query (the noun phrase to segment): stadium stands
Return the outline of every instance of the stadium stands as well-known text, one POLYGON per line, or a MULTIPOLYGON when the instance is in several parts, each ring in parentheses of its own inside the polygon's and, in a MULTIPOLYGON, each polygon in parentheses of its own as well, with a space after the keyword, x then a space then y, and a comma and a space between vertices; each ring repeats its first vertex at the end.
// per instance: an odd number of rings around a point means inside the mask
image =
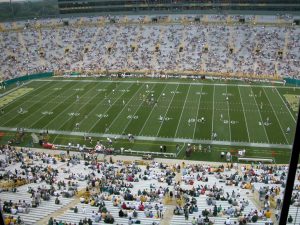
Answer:
POLYGON ((285 76, 297 76, 300 68, 299 57, 300 48, 299 44, 300 30, 299 26, 292 25, 294 17, 290 16, 221 16, 211 15, 201 16, 201 23, 194 22, 195 16, 175 16, 158 16, 158 23, 151 23, 151 16, 139 16, 113 17, 114 24, 111 17, 74 18, 22 21, 0 24, 3 30, 0 34, 1 62, 1 73, 5 80, 23 75, 46 71, 55 71, 59 73, 70 72, 77 72, 85 74, 104 74, 114 72, 129 72, 153 74, 203 74, 262 77, 274 78, 285 76), (245 19, 245 24, 239 22, 241 18, 245 19))
MULTIPOLYGON (((114 224, 128 224, 131 217, 133 222, 138 221, 142 224, 160 224, 166 213, 171 215, 169 223, 175 225, 192 224, 193 220, 200 218, 204 220, 206 215, 211 224, 224 224, 228 219, 232 223, 245 220, 250 225, 264 225, 269 221, 277 219, 271 214, 278 214, 281 205, 276 200, 282 198, 282 189, 286 180, 287 166, 271 166, 260 164, 258 166, 244 165, 228 167, 220 164, 198 164, 194 162, 186 165, 180 163, 169 165, 152 161, 147 166, 137 165, 133 162, 125 162, 117 161, 113 163, 82 160, 80 154, 65 157, 49 154, 50 150, 38 150, 32 151, 28 149, 16 150, 10 147, 1 146, 1 184, 0 201, 6 216, 19 217, 26 224, 40 224, 49 219, 75 224, 90 219, 91 224, 105 224, 105 218, 111 215, 114 220, 114 224), (9 179, 16 180, 24 177, 29 183, 17 187, 4 185, 9 179), (119 217, 121 208, 128 217, 119 217), (189 216, 185 216, 187 210, 189 216), (167 197, 171 202, 166 201, 167 197)), ((297 209, 300 205, 300 197, 296 188, 290 214, 298 222, 297 209)), ((300 184, 298 180, 296 187, 297 189, 300 184)))

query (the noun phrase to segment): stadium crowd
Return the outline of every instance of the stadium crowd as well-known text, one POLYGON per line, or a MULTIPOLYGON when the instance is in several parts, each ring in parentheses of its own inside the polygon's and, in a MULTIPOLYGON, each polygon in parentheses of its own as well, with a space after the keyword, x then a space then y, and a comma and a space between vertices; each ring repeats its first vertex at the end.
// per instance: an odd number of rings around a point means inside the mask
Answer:
POLYGON ((151 73, 183 72, 194 73, 208 73, 267 76, 299 76, 298 72, 300 68, 300 27, 295 25, 276 25, 274 21, 283 21, 288 22, 293 21, 293 17, 287 16, 280 17, 274 16, 265 17, 245 16, 246 24, 237 24, 241 16, 220 16, 210 15, 199 19, 208 23, 191 22, 196 17, 188 16, 172 16, 159 18, 158 23, 149 23, 150 18, 145 16, 119 17, 95 17, 22 21, 1 24, 0 45, 2 52, 0 56, 0 72, 5 80, 23 75, 47 71, 53 71, 68 72, 73 71, 85 73, 91 72, 95 74, 110 71, 133 71, 151 73), (237 22, 230 25, 220 23, 226 21, 237 22), (60 26, 67 21, 69 25, 60 26), (268 25, 272 20, 274 24, 268 25))
MULTIPOLYGON (((166 163, 151 161, 146 165, 139 165, 133 161, 127 162, 117 160, 99 161, 95 156, 88 153, 74 153, 69 155, 62 154, 56 155, 41 151, 34 151, 26 148, 18 149, 8 146, 1 146, 0 158, 1 176, 1 188, 0 199, 1 206, 6 216, 5 224, 20 224, 23 220, 26 224, 35 223, 44 218, 45 209, 48 215, 71 203, 70 209, 61 216, 49 218, 48 224, 97 224, 102 221, 108 224, 158 224, 164 216, 166 209, 166 202, 175 200, 176 206, 173 211, 174 215, 170 224, 218 224, 264 224, 275 216, 275 222, 278 218, 281 208, 281 202, 288 168, 284 166, 257 164, 259 165, 242 165, 239 170, 238 165, 178 163, 170 165, 166 163), (261 204, 260 209, 252 202, 257 193, 256 203, 261 204), (79 197, 79 202, 72 203, 75 195, 79 197), (82 154, 88 154, 83 158, 82 154)), ((299 178, 295 187, 292 202, 290 220, 297 219, 293 213, 300 206, 299 183, 299 178)))

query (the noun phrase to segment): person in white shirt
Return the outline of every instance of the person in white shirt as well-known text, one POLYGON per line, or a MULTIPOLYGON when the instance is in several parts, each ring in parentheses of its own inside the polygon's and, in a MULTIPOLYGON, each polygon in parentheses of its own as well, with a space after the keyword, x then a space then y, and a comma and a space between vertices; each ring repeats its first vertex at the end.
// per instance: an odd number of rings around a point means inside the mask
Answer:
POLYGON ((225 225, 231 225, 231 221, 229 217, 228 217, 225 222, 225 225))

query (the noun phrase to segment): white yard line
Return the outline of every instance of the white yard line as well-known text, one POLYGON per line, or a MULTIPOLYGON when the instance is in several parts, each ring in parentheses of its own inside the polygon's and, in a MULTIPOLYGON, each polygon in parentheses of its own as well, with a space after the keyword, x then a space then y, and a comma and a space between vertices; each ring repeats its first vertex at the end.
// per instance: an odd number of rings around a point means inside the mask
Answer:
MULTIPOLYGON (((231 131, 231 122, 229 104, 229 99, 227 102, 228 116, 228 120, 229 128, 230 142, 232 138, 231 131)), ((227 92, 228 94, 227 89, 227 85, 226 88, 226 98, 227 96, 227 92)))
MULTIPOLYGON (((64 109, 65 110, 60 111, 60 113, 58 114, 50 121, 43 127, 45 129, 51 124, 55 121, 56 117, 57 118, 64 113, 66 113, 64 112, 70 108, 75 104, 76 104, 76 101, 74 101, 74 103, 69 105, 69 106, 64 109)), ((67 99, 71 97, 76 95, 76 93, 75 95, 73 91, 72 94, 67 97, 67 99)), ((32 126, 39 121, 38 119, 33 125, 32 123, 32 126)), ((70 89, 67 89, 68 92, 70 89)), ((57 107, 56 105, 55 109, 57 107)), ((64 102, 63 100, 62 103, 64 102)))
MULTIPOLYGON (((107 109, 107 110, 102 113, 105 114, 106 114, 117 101, 127 92, 125 92, 117 98, 115 100, 107 109)), ((101 119, 99 119, 99 120, 95 122, 93 126, 90 128, 88 132, 90 132, 96 125, 101 119)), ((129 88, 134 84, 132 84, 127 88, 129 88)))
MULTIPOLYGON (((172 98, 166 111, 163 118, 165 118, 168 112, 174 98, 176 94, 177 88, 178 90, 179 85, 177 85, 176 90, 175 90, 172 98)), ((161 123, 161 124, 157 132, 156 136, 158 136, 159 133, 164 122, 164 119, 161 123)))
POLYGON ((285 138, 287 144, 289 144, 289 142, 284 131, 278 118, 276 113, 270 100, 269 99, 268 95, 266 94, 268 93, 266 93, 264 88, 262 88, 270 104, 272 108, 273 112, 274 113, 278 123, 285 138))
POLYGON ((178 130, 181 120, 185 107, 190 90, 191 86, 190 84, 189 87, 189 88, 185 99, 183 107, 181 113, 178 123, 176 130, 175 135, 174 137, 178 136, 177 135, 178 130))
MULTIPOLYGON (((12 89, 7 92, 4 93, 6 94, 0 95, 0 99, 10 93, 17 90, 18 89, 23 87, 25 86, 20 86, 16 88, 14 88, 12 89)), ((31 93, 33 92, 31 91, 35 91, 40 89, 47 85, 46 82, 45 84, 41 86, 36 89, 34 89, 21 96, 20 95, 20 98, 25 96, 31 93)), ((4 109, 10 105, 11 104, 20 99, 19 98, 19 97, 14 100, 3 106, 2 109, 4 109)), ((30 101, 24 101, 21 106, 27 103, 28 102, 30 101)), ((16 109, 20 107, 20 105, 19 105, 13 109, 12 110, 16 109)))
MULTIPOLYGON (((123 134, 130 124, 131 122, 131 120, 129 120, 122 132, 121 134, 123 134)), ((138 107, 134 113, 133 116, 135 115, 143 104, 143 101, 141 101, 138 107)), ((154 86, 150 89, 153 90, 154 86)))
MULTIPOLYGON (((256 100, 255 95, 251 96, 253 97, 257 107, 260 117, 263 128, 265 132, 265 133, 268 143, 270 143, 266 130, 266 128, 265 128, 263 120, 261 114, 259 107, 256 100)), ((250 88, 252 93, 253 93, 252 90, 251 86, 250 88)))
MULTIPOLYGON (((12 92, 13 92, 18 89, 22 87, 25 87, 33 81, 33 80, 28 81, 30 82, 24 83, 25 84, 17 87, 15 87, 9 90, 2 93, 2 95, 0 92, 0 98, 12 92)), ((36 89, 39 89, 43 87, 43 86, 39 87, 36 89)), ((43 84, 46 85, 46 84, 47 83, 43 84)))
POLYGON ((176 156, 177 157, 181 152, 184 148, 185 146, 185 142, 184 144, 179 151, 176 156))
MULTIPOLYGON (((215 96, 215 86, 214 84, 213 93, 213 101, 212 116, 212 134, 214 131, 214 108, 215 100, 214 102, 215 96)), ((213 135, 211 135, 211 140, 213 140, 213 135)))
MULTIPOLYGON (((110 97, 110 96, 114 95, 113 94, 112 90, 108 96, 105 96, 108 97, 106 98, 104 97, 102 99, 98 104, 96 104, 94 108, 87 114, 87 118, 89 118, 89 116, 93 113, 94 113, 95 110, 97 110, 98 106, 102 104, 104 102, 108 100, 106 99, 110 97)), ((79 123, 81 124, 85 119, 82 119, 79 123)), ((107 89, 108 86, 104 86, 107 87, 104 89, 107 89)), ((130 87, 133 85, 128 86, 130 87)))
POLYGON ((294 122, 296 123, 296 120, 292 114, 286 103, 283 99, 279 92, 278 92, 277 88, 275 88, 277 93, 281 99, 286 108, 290 114, 294 122))
POLYGON ((140 91, 141 89, 144 85, 140 85, 140 87, 138 89, 127 102, 123 108, 113 120, 108 127, 108 132, 114 122, 118 119, 121 114, 122 116, 122 112, 126 109, 125 108, 127 109, 127 106, 140 91))
MULTIPOLYGON (((24 101, 24 103, 22 103, 22 104, 15 107, 8 112, 14 111, 18 109, 25 104, 26 106, 26 103, 30 102, 28 101, 24 101)), ((16 115, 12 118, 6 121, 5 121, 4 125, 5 124, 18 117, 19 115, 17 112, 16 115)), ((40 99, 44 99, 46 98, 53 93, 49 91, 47 95, 42 95, 44 96, 40 99)), ((37 103, 41 101, 33 101, 33 105, 32 103, 29 108, 36 104, 37 103)), ((22 121, 23 123, 23 120, 21 121, 15 126, 18 127, 18 126, 22 121)), ((26 117, 26 120, 32 116, 33 115, 29 115, 29 117, 26 117)), ((47 102, 46 106, 48 104, 47 102)), ((27 106, 26 108, 28 108, 27 106)))
MULTIPOLYGON (((154 110, 156 108, 154 107, 153 107, 146 120, 144 124, 143 125, 143 126, 138 135, 140 135, 145 127, 154 110)), ((158 99, 158 101, 161 97, 162 93, 164 93, 164 91, 168 85, 169 84, 165 84, 165 86, 158 99)))
MULTIPOLYGON (((79 109, 75 109, 78 111, 79 111, 85 106, 94 100, 94 98, 98 95, 94 95, 96 96, 89 98, 90 100, 85 102, 85 103, 80 106, 79 109)), ((89 91, 85 92, 83 96, 85 96, 85 95, 89 96, 88 94, 93 91, 94 91, 98 88, 96 85, 95 87, 90 89, 89 91)), ((64 121, 58 129, 59 131, 61 128, 62 127, 73 117, 70 117, 64 121)), ((70 105, 75 105, 73 104, 77 105, 77 102, 75 102, 72 104, 70 105)))
POLYGON ((201 93, 200 97, 199 98, 198 104, 196 118, 195 116, 196 121, 194 125, 193 138, 194 140, 195 136, 195 133, 197 125, 198 116, 200 105, 201 100, 202 96, 203 85, 201 88, 200 94, 201 93))
POLYGON ((249 142, 251 142, 250 135, 249 136, 249 131, 247 121, 245 113, 245 109, 243 103, 243 101, 241 95, 240 89, 238 86, 239 95, 240 97, 243 110, 244 117, 246 125, 248 137, 249 142))

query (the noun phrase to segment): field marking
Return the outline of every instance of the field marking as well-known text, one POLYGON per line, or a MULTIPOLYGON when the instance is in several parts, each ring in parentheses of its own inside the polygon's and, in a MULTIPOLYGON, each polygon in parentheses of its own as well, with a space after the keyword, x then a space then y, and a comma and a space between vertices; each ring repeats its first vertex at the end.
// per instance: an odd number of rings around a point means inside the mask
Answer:
MULTIPOLYGON (((212 106, 213 104, 212 113, 212 134, 214 131, 214 111, 215 111, 214 107, 215 101, 214 102, 215 98, 215 86, 214 84, 213 91, 213 101, 211 102, 213 102, 212 106)), ((211 133, 211 140, 213 140, 213 136, 211 133)))
MULTIPOLYGON (((97 93, 95 96, 94 94, 94 97, 89 98, 90 100, 85 102, 85 104, 83 104, 79 107, 80 108, 75 110, 79 112, 84 106, 85 106, 92 101, 97 97, 97 93)), ((58 129, 59 130, 70 120, 72 119, 71 115, 68 119, 66 119, 58 129)), ((96 90, 94 89, 99 87, 95 86, 96 87, 92 88, 88 91, 84 93, 84 96, 90 93, 90 92, 96 90)), ((78 102, 76 101, 74 102, 70 105, 75 105, 73 104, 77 105, 78 102)), ((79 125, 80 127, 80 122, 79 125)), ((81 100, 81 97, 80 98, 81 100)))
POLYGON ((186 143, 184 141, 184 144, 180 150, 179 151, 178 153, 177 151, 176 157, 178 157, 178 154, 179 156, 181 152, 184 148, 186 143))
MULTIPOLYGON (((172 142, 188 143, 199 144, 222 145, 226 146, 245 147, 254 147, 267 148, 292 149, 292 145, 284 144, 274 144, 260 143, 238 142, 221 141, 201 140, 190 139, 172 138, 167 138, 143 136, 135 136, 135 140, 153 141, 172 142)), ((93 137, 113 138, 115 137, 119 139, 128 139, 127 135, 102 134, 96 133, 74 132, 62 131, 52 130, 48 130, 48 133, 51 134, 71 136, 81 136, 85 135, 93 137)), ((25 129, 25 132, 41 133, 45 131, 46 130, 40 129, 25 129)), ((16 128, 6 127, 0 127, 1 132, 2 131, 9 131, 16 132, 16 128)))
MULTIPOLYGON (((8 90, 9 91, 6 91, 2 93, 0 93, 0 98, 16 90, 21 87, 28 85, 32 82, 34 81, 32 80, 31 80, 26 83, 23 84, 25 85, 18 86, 8 90)), ((38 87, 38 89, 40 88, 42 87, 38 87)))
POLYGON ((184 104, 182 108, 180 118, 179 118, 176 130, 174 137, 178 136, 177 135, 178 130, 180 122, 181 122, 181 120, 184 110, 187 100, 190 90, 191 86, 190 84, 189 87, 187 94, 185 98, 184 104))
MULTIPOLYGON (((72 104, 68 105, 64 110, 60 111, 61 112, 57 114, 53 119, 43 126, 44 129, 46 129, 49 125, 50 124, 54 123, 55 120, 67 110, 70 108, 75 104, 76 104, 76 99, 72 104)), ((74 89, 71 89, 71 93, 73 93, 66 98, 68 99, 78 94, 72 90, 74 89)), ((57 107, 61 106, 62 103, 64 103, 64 101, 62 101, 61 104, 57 105, 54 109, 53 112, 57 107)), ((36 124, 40 119, 45 117, 46 116, 42 117, 33 124, 32 125, 36 124)), ((70 88, 66 90, 67 92, 70 91, 70 88)), ((85 92, 84 96, 86 94, 85 92)), ((48 105, 47 103, 46 106, 48 105)), ((44 105, 43 108, 45 107, 44 105)), ((86 86, 88 86, 87 84, 86 86)))
MULTIPOLYGON (((229 100, 230 99, 226 100, 227 104, 228 114, 228 122, 229 128, 230 142, 232 138, 231 129, 231 124, 230 111, 229 100)), ((228 95, 228 90, 227 87, 229 86, 226 86, 226 98, 228 95)))
POLYGON ((250 135, 249 136, 249 131, 247 121, 245 113, 245 110, 243 102, 241 95, 240 88, 238 87, 239 94, 241 101, 242 107, 243 111, 242 109, 243 112, 246 125, 246 126, 248 137, 249 142, 251 142, 250 135))
MULTIPOLYGON (((220 86, 226 86, 224 85, 231 86, 251 87, 257 87, 272 88, 276 87, 277 88, 300 89, 300 87, 293 87, 281 86, 263 85, 259 85, 239 84, 233 84, 213 83, 203 83, 187 82, 183 82, 163 81, 165 82, 159 81, 140 81, 139 79, 139 83, 144 83, 153 84, 157 83, 166 84, 176 84, 174 85, 181 84, 200 85, 215 86, 213 85, 220 86)), ((136 83, 136 81, 124 81, 117 80, 119 81, 107 80, 52 80, 46 79, 44 80, 38 79, 33 81, 43 82, 46 81, 65 82, 109 82, 129 83, 136 83)))
MULTIPOLYGON (((116 98, 114 102, 106 109, 108 110, 106 110, 101 114, 106 114, 115 104, 126 92, 123 92, 123 94, 116 98)), ((94 123, 94 125, 87 131, 90 132, 93 128, 94 130, 94 128, 101 119, 98 120, 98 121, 94 123)), ((127 88, 129 88, 134 84, 132 84, 127 88)))
MULTIPOLYGON (((49 93, 48 94, 43 96, 39 101, 34 101, 34 103, 32 104, 30 104, 29 108, 27 107, 25 108, 29 109, 30 108, 35 105, 35 104, 40 102, 40 100, 45 99, 53 93, 49 91, 49 93)), ((10 110, 8 111, 10 112, 14 111, 21 107, 22 106, 28 102, 26 101, 25 100, 22 104, 17 106, 10 110)), ((32 114, 28 114, 28 116, 27 116, 17 124, 14 126, 17 126, 26 119, 26 120, 32 116, 35 112, 32 114)), ((4 125, 11 121, 12 120, 18 117, 19 115, 20 114, 16 114, 16 115, 8 120, 5 121, 4 125)), ((44 91, 47 92, 46 90, 48 89, 46 89, 41 92, 42 94, 44 91)), ((41 88, 45 86, 47 85, 43 85, 41 88)), ((33 125, 32 123, 31 125, 33 125)))
POLYGON ((278 118, 276 113, 270 100, 269 99, 269 98, 266 92, 265 91, 264 87, 263 90, 268 100, 268 101, 270 104, 274 114, 275 114, 275 116, 280 127, 284 137, 285 137, 286 143, 289 144, 288 140, 284 131, 278 118))
POLYGON ((278 91, 276 87, 276 91, 277 93, 280 97, 283 103, 290 114, 294 122, 296 123, 296 120, 292 114, 286 103, 283 99, 279 92, 278 91))
POLYGON ((121 111, 119 111, 117 116, 112 120, 110 124, 107 128, 108 130, 108 132, 110 128, 114 122, 118 119, 121 114, 122 116, 122 113, 127 106, 134 98, 137 94, 138 93, 139 93, 144 85, 145 84, 141 85, 140 86, 138 89, 131 97, 127 102, 124 107, 123 107, 121 111))
MULTIPOLYGON (((196 117, 198 119, 199 110, 200 106, 200 102, 201 102, 202 95, 200 95, 198 102, 197 112, 196 117)), ((197 123, 194 124, 193 139, 195 138, 195 133, 197 125, 197 123)), ((201 91, 202 93, 203 87, 203 86, 202 84, 201 91)))
MULTIPOLYGON (((94 107, 87 115, 88 119, 89 117, 89 116, 97 110, 98 106, 105 102, 107 100, 104 96, 101 101, 97 104, 96 103, 94 107)), ((108 97, 113 96, 113 92, 111 90, 109 94, 110 95, 105 96, 108 97)), ((82 119, 79 123, 82 124, 80 123, 86 119, 82 119)), ((105 87, 111 86, 109 85, 105 87)), ((130 87, 133 85, 129 86, 130 87)), ((103 112, 102 114, 104 114, 103 112)), ((74 129, 73 130, 74 132, 74 129)))
MULTIPOLYGON (((0 98, 4 97, 8 94, 12 92, 14 89, 14 91, 20 88, 24 87, 25 86, 20 86, 15 88, 14 88, 2 95, 0 95, 0 98)), ((2 109, 6 109, 6 107, 7 107, 11 104, 12 104, 16 101, 20 99, 15 99, 15 100, 11 102, 3 107, 2 108, 2 109)), ((46 82, 45 84, 37 88, 34 88, 33 92, 38 90, 42 88, 48 84, 46 82)), ((20 107, 20 105, 16 107, 15 107, 11 110, 9 111, 13 111, 12 110, 20 107)), ((21 106, 25 104, 26 103, 28 102, 26 101, 24 101, 21 106)), ((29 93, 26 94, 21 97, 26 97, 29 93)))
MULTIPOLYGON (((176 94, 177 88, 178 90, 179 85, 177 85, 176 90, 175 90, 171 100, 167 109, 164 115, 164 118, 165 118, 168 112, 171 105, 176 94)), ((164 120, 161 122, 161 123, 156 135, 157 137, 159 133, 164 122, 164 120)))
MULTIPOLYGON (((123 134, 128 127, 132 121, 133 120, 129 120, 127 124, 124 129, 123 129, 121 134, 123 134)), ((143 104, 143 99, 134 113, 133 115, 135 115, 141 107, 143 104)), ((153 90, 156 85, 156 83, 153 87, 152 85, 151 92, 153 90)), ((158 99, 157 100, 158 102, 158 99)))
MULTIPOLYGON (((146 120, 143 125, 143 126, 138 135, 140 135, 145 127, 154 110, 154 107, 153 107, 146 120)), ((164 93, 164 91, 168 85, 166 83, 165 86, 160 95, 158 99, 159 101, 160 97, 161 99, 162 93, 164 93)))
MULTIPOLYGON (((266 130, 266 128, 265 128, 261 114, 261 112, 257 103, 255 96, 253 94, 253 97, 254 99, 259 113, 263 128, 265 132, 265 133, 268 143, 270 143, 266 130)), ((253 91, 251 87, 250 87, 252 94, 253 92, 253 91)))

